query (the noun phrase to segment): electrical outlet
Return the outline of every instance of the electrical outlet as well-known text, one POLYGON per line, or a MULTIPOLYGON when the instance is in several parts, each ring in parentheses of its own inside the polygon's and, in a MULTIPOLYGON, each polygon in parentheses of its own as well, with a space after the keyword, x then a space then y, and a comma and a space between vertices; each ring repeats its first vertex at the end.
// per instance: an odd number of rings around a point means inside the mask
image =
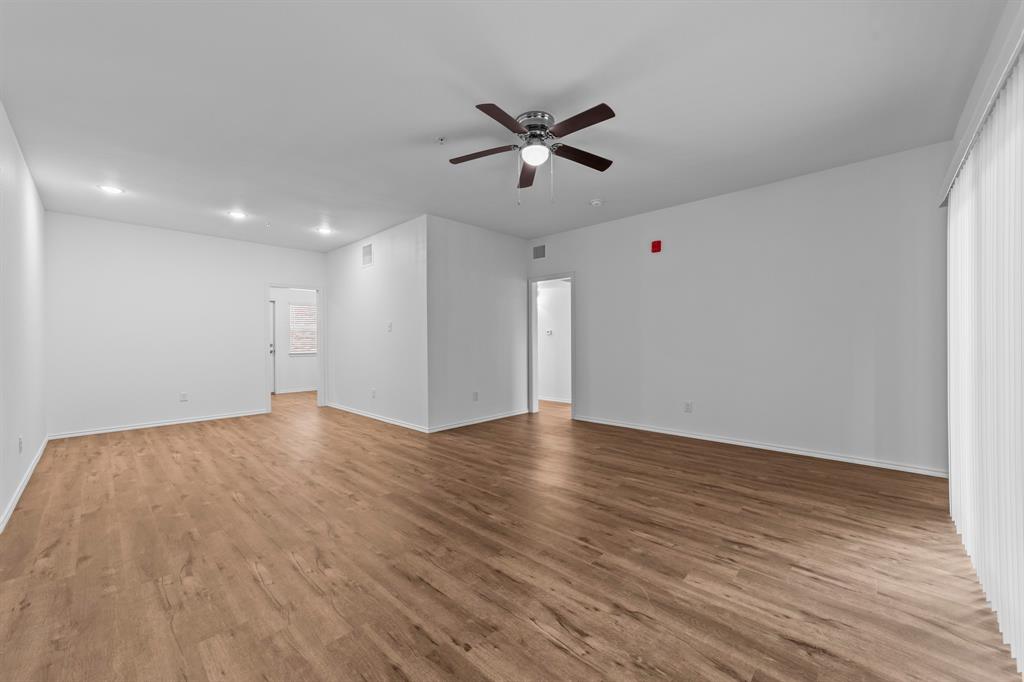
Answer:
POLYGON ((684 412, 687 413, 693 413, 694 411, 694 405, 693 401, 686 401, 684 404, 684 412))
POLYGON ((478 391, 474 391, 472 394, 472 398, 475 403, 479 400, 479 395, 478 391))
POLYGON ((19 435, 18 438, 18 453, 21 454, 23 453, 23 437, 19 435))
POLYGON ((371 389, 371 398, 375 399, 376 397, 376 389, 374 388, 375 389, 371 389))
POLYGON ((179 402, 189 402, 189 394, 186 392, 180 392, 179 395, 179 402))

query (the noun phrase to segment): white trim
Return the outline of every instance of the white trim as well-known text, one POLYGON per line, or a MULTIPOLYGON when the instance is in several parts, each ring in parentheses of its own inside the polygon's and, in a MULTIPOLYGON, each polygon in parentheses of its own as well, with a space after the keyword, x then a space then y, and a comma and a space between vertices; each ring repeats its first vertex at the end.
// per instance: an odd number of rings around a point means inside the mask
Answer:
MULTIPOLYGON (((278 351, 277 347, 278 343, 276 336, 277 318, 277 300, 269 297, 268 302, 269 306, 266 311, 269 317, 269 335, 265 332, 264 352, 272 351, 265 358, 265 370, 268 369, 266 380, 269 385, 269 395, 272 396, 277 391, 277 371, 276 360, 278 351)), ((272 403, 268 400, 266 408, 269 412, 272 408, 272 403)))
POLYGON ((291 393, 312 392, 317 392, 317 387, 315 386, 305 388, 298 388, 283 390, 279 390, 274 393, 277 395, 287 394, 291 393))
POLYGON ((538 396, 538 400, 543 401, 549 402, 553 402, 565 404, 571 404, 573 400, 569 399, 557 398, 541 396, 538 396))
POLYGON ((476 418, 430 427, 426 427, 359 409, 331 402, 327 406, 336 409, 397 426, 428 434, 495 420, 526 414, 528 411, 524 409, 517 410, 476 418))
POLYGON ((0 533, 2 533, 11 517, 19 501, 21 496, 28 484, 30 479, 48 444, 50 439, 49 437, 45 437, 26 472, 15 491, 12 498, 0 517, 0 533))
POLYGON ((433 433, 476 424, 526 414, 529 412, 525 409, 521 409, 487 416, 460 421, 438 426, 431 426, 426 432, 433 433))
POLYGON ((133 424, 65 432, 49 435, 50 440, 133 430, 214 420, 235 418, 239 417, 266 414, 270 411, 262 410, 233 412, 190 418, 162 420, 133 424))
POLYGON ((400 420, 343 405, 339 403, 332 402, 328 402, 326 406, 332 408, 366 417, 390 424, 414 430, 423 433, 427 433, 430 431, 425 427, 400 420))
POLYGON ((812 450, 756 441, 744 440, 714 435, 689 432, 680 430, 577 415, 573 419, 599 424, 640 430, 677 436, 790 454, 844 462, 943 478, 948 478, 948 472, 944 470, 874 459, 829 452, 812 450))

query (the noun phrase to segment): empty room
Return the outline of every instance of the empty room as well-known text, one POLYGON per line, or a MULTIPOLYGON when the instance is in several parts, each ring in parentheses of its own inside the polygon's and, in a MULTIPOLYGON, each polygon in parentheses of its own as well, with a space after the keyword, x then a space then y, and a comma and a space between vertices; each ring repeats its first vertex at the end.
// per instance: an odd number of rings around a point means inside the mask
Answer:
POLYGON ((1024 0, 449 1, 0 1, 0 681, 9 682, 439 680, 935 681, 1024 682, 1024 0))

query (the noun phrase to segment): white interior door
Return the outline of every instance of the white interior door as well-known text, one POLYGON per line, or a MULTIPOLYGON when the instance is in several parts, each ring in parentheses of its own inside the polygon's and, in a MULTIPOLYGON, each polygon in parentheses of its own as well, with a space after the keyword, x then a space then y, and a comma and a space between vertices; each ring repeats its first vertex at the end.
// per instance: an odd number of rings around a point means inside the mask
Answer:
POLYGON ((276 302, 269 299, 267 313, 267 337, 269 340, 269 347, 267 357, 267 380, 271 395, 276 392, 276 302))

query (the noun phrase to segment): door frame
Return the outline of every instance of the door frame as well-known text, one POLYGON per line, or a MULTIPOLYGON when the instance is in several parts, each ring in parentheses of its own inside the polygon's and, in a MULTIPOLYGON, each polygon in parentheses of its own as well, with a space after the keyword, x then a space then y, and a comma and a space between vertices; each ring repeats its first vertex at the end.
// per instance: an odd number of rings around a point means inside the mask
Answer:
MULTIPOLYGON (((264 285, 263 296, 264 303, 271 300, 271 289, 278 288, 310 290, 314 291, 316 295, 317 317, 317 377, 316 406, 321 407, 327 406, 326 381, 328 366, 325 349, 327 339, 326 328, 326 296, 323 286, 307 284, 281 283, 271 282, 264 285)), ((266 385, 265 390, 265 409, 268 414, 272 411, 271 386, 266 385)), ((269 332, 265 327, 263 350, 267 351, 270 343, 269 332)), ((275 355, 280 351, 275 345, 275 355)))
POLYGON ((539 412, 539 398, 537 397, 538 369, 537 355, 538 351, 537 296, 539 282, 555 280, 570 280, 570 362, 571 418, 576 419, 577 387, 577 344, 576 321, 576 280, 575 271, 552 274, 528 278, 528 303, 527 384, 527 411, 531 413, 539 412))
POLYGON ((276 394, 276 362, 278 349, 277 348, 276 328, 277 312, 277 301, 274 299, 268 299, 268 313, 271 319, 268 321, 269 339, 267 351, 271 345, 273 350, 268 361, 270 367, 268 376, 269 390, 271 395, 276 394))

